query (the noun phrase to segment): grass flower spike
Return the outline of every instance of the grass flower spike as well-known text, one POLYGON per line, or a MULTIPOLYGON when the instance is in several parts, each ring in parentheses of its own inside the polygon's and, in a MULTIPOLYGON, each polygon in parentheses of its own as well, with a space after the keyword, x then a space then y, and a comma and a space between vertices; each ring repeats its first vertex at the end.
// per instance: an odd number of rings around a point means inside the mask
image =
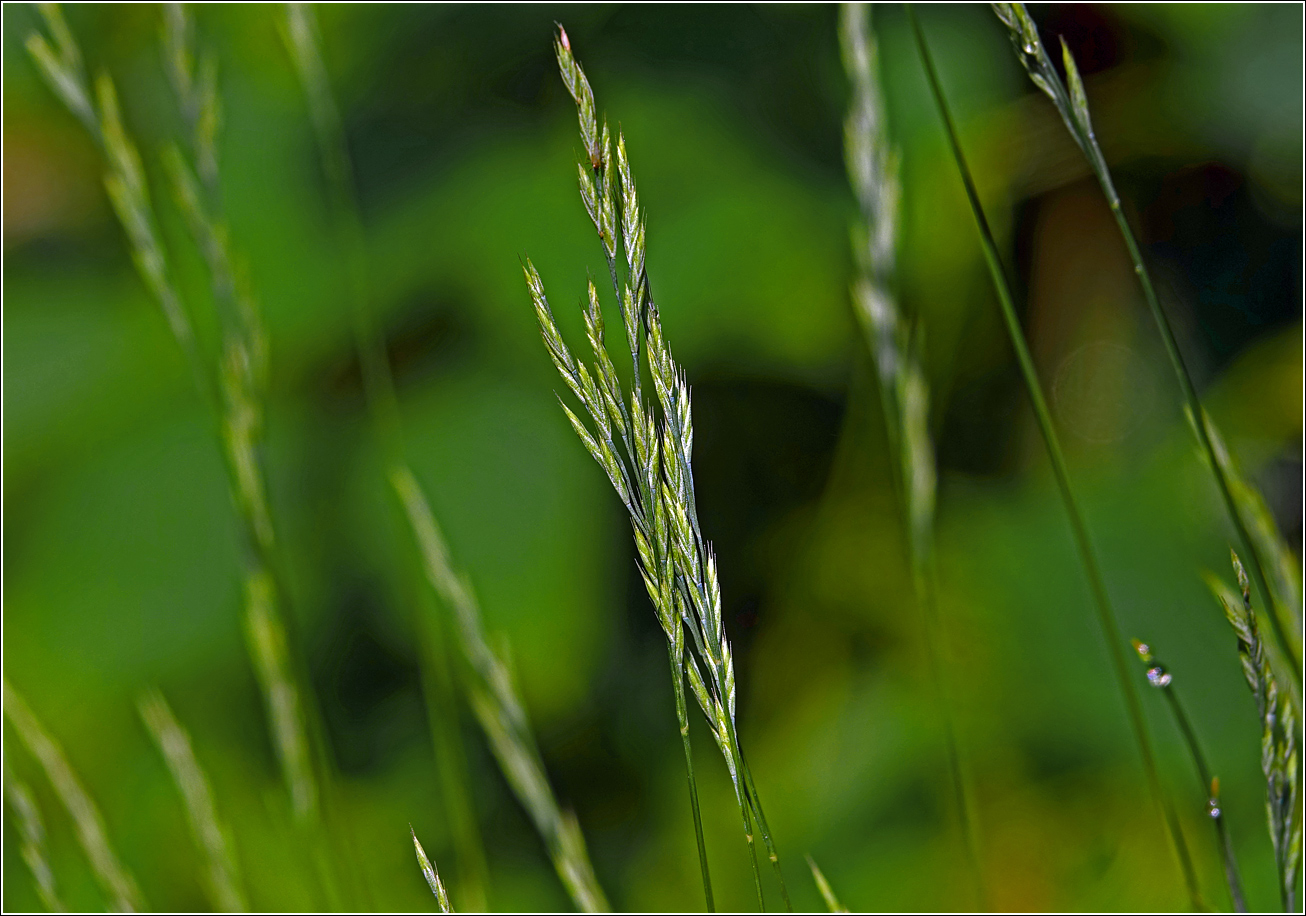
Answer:
POLYGON ((586 448, 605 473, 630 515, 641 575, 667 642, 679 723, 685 754, 705 889, 709 907, 713 904, 691 761, 684 684, 686 677, 728 768, 753 861, 756 891, 762 901, 753 826, 756 821, 788 903, 774 844, 741 749, 735 723, 737 701, 732 652, 724 629, 715 557, 699 526, 691 466, 693 442, 691 399, 683 370, 675 361, 665 340, 646 271, 645 223, 622 135, 617 136, 614 156, 610 128, 596 119, 592 89, 573 53, 566 32, 560 28, 554 45, 562 77, 576 104, 585 158, 578 165, 581 198, 602 245, 622 317, 625 343, 631 360, 631 392, 628 398, 606 345, 604 321, 597 288, 589 282, 583 314, 594 362, 590 366, 574 357, 560 334, 535 266, 527 260, 524 271, 546 349, 565 384, 581 403, 588 423, 562 402, 562 408, 586 448), (643 400, 641 356, 646 363, 656 398, 656 406, 643 400))

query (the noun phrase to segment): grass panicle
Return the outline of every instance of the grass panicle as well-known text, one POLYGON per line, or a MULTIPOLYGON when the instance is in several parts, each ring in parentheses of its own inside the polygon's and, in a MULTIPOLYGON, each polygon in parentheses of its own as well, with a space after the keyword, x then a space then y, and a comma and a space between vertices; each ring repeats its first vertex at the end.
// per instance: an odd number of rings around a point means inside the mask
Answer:
POLYGON ((838 899, 828 881, 811 856, 807 854, 806 859, 818 889, 830 913, 845 913, 850 912, 838 899))
MULTIPOLYGON (((315 14, 309 5, 287 4, 282 33, 305 94, 327 185, 334 240, 347 270, 351 323, 363 381, 365 400, 391 471, 412 479, 404 448, 397 398, 385 345, 372 320, 366 254, 350 154, 321 53, 315 14)), ((438 612, 420 615, 416 625, 422 640, 422 680, 443 800, 452 826, 457 854, 459 894, 468 911, 487 910, 488 870, 485 850, 472 802, 452 669, 443 623, 438 612)))
MULTIPOLYGON (((243 298, 226 240, 225 228, 195 188, 182 153, 173 145, 165 155, 178 203, 209 265, 215 290, 230 289, 238 320, 225 320, 223 354, 211 360, 200 355, 188 313, 172 281, 139 154, 122 121, 113 80, 103 72, 97 79, 93 103, 79 53, 56 5, 49 4, 42 11, 59 52, 54 52, 39 33, 30 37, 27 46, 56 93, 87 128, 106 159, 105 186, 117 217, 127 235, 132 256, 144 283, 159 304, 195 378, 197 386, 216 417, 232 495, 246 538, 246 628, 256 672, 263 687, 274 739, 297 816, 310 819, 316 815, 318 790, 312 764, 299 765, 309 745, 303 701, 286 652, 267 649, 286 644, 273 573, 275 542, 259 453, 262 429, 262 380, 265 374, 266 344, 252 299, 243 298)), ((184 111, 194 108, 216 128, 216 77, 193 80, 190 75, 189 29, 183 7, 170 10, 164 30, 165 55, 184 111)), ((212 173, 216 182, 216 153, 212 154, 212 173)))
POLYGON ((907 4, 907 11, 925 73, 945 130, 946 136, 976 224, 982 250, 997 296, 1002 315, 1051 464, 1058 490, 1069 520, 1075 545, 1087 578, 1098 619, 1152 793, 1162 813, 1193 906, 1204 909, 1196 876, 1178 818, 1162 787, 1147 726, 1127 660, 1124 643, 1084 518, 1072 488, 1063 452, 1020 323, 993 233, 985 216, 923 32, 912 6, 907 4))
POLYGON ((21 742, 38 761, 73 822, 79 844, 90 862, 92 870, 112 909, 124 912, 134 912, 144 908, 145 904, 134 879, 122 864, 110 844, 101 814, 69 764, 61 747, 48 733, 19 693, 4 679, 3 684, 3 713, 13 726, 21 742))
POLYGON ((938 612, 933 546, 933 530, 937 477, 929 426, 929 388, 923 366, 921 333, 914 333, 893 292, 897 242, 900 190, 897 156, 888 139, 887 121, 879 85, 878 51, 865 3, 846 3, 841 6, 840 34, 845 71, 852 86, 852 101, 844 126, 845 162, 861 213, 861 223, 853 229, 853 250, 859 273, 853 288, 853 301, 877 371, 882 410, 899 493, 916 601, 923 619, 928 655, 941 706, 954 799, 977 899, 984 898, 972 801, 959 745, 945 655, 946 639, 938 612))
POLYGON ((3 777, 5 796, 16 816, 21 845, 21 855, 33 877, 39 899, 44 907, 51 912, 61 912, 66 909, 58 896, 46 846, 44 823, 34 797, 28 786, 10 773, 6 764, 3 777))
POLYGON ((1035 85, 1050 98, 1077 145, 1085 156, 1107 200, 1123 240, 1191 416, 1203 418, 1204 422, 1191 424, 1214 477, 1231 522, 1246 553, 1258 588, 1274 611, 1268 615, 1276 636, 1292 663, 1289 667, 1298 694, 1302 685, 1301 599, 1299 587, 1295 593, 1280 580, 1268 578, 1265 569, 1279 566, 1279 554, 1272 545, 1283 541, 1268 514, 1256 512, 1256 503, 1264 503, 1245 480, 1231 476, 1217 449, 1218 432, 1203 410, 1168 319, 1161 305, 1149 272, 1093 130, 1082 78, 1063 38, 1061 45, 1066 81, 1059 76, 1023 3, 992 3, 992 8, 1009 32, 1016 54, 1035 85), (1267 523, 1269 535, 1253 533, 1261 522, 1267 523))
MULTIPOLYGON (((582 201, 600 239, 620 309, 631 369, 629 399, 606 347, 603 313, 596 287, 590 281, 583 310, 587 340, 594 357, 592 368, 575 358, 560 335, 535 266, 528 260, 523 267, 544 343, 560 375, 590 419, 587 425, 562 401, 562 408, 587 450, 604 471, 630 515, 641 575, 667 641, 678 717, 688 766, 690 757, 682 671, 705 717, 730 774, 750 853, 759 903, 764 905, 754 832, 755 821, 776 873, 784 903, 790 905, 774 842, 739 742, 735 721, 737 701, 732 651, 724 629, 715 557, 699 526, 691 467, 693 435, 690 394, 682 368, 676 363, 665 340, 646 271, 645 222, 622 134, 613 145, 608 125, 597 121, 591 87, 573 52, 566 31, 559 27, 554 47, 563 81, 576 104, 585 157, 577 166, 582 201), (643 400, 641 355, 646 363, 658 405, 655 409, 643 400)), ((688 772, 705 892, 711 904, 711 893, 692 769, 688 772)))
POLYGON ((1212 775, 1191 721, 1182 704, 1171 672, 1153 656, 1151 646, 1136 639, 1131 641, 1137 654, 1145 666, 1147 682, 1163 694, 1192 758, 1205 801, 1206 812, 1213 824, 1231 901, 1236 912, 1248 912, 1232 842, 1224 818, 1223 806, 1219 799, 1219 778, 1212 775))
POLYGON ((453 570, 449 550, 417 481, 405 467, 392 472, 391 483, 406 511, 422 554, 429 583, 451 613, 469 670, 467 684, 472 708, 509 783, 542 836, 561 880, 578 907, 588 912, 607 910, 607 903, 593 871, 580 830, 572 814, 561 811, 547 776, 510 668, 487 643, 478 605, 468 581, 453 570))
POLYGON ((433 894, 442 913, 454 913, 446 891, 435 865, 429 860, 410 823, 410 834, 412 838, 417 858, 424 877, 433 894))
POLYGON ((150 689, 138 699, 138 711, 153 739, 158 746, 182 798, 189 828, 198 850, 206 862, 204 888, 216 912, 241 912, 248 909, 240 884, 236 861, 227 833, 219 822, 210 784, 195 755, 187 732, 181 727, 161 693, 150 689))
POLYGON ((1298 892, 1302 853, 1302 802, 1300 788, 1301 771, 1299 714, 1291 694, 1283 690, 1274 672, 1251 599, 1250 582, 1240 559, 1233 552, 1232 561, 1241 593, 1236 595, 1214 576, 1208 576, 1207 581, 1237 636, 1239 657, 1244 676, 1253 695, 1262 729, 1261 766, 1267 788, 1266 804, 1268 824, 1280 880, 1281 901, 1286 912, 1295 912, 1301 903, 1298 892))

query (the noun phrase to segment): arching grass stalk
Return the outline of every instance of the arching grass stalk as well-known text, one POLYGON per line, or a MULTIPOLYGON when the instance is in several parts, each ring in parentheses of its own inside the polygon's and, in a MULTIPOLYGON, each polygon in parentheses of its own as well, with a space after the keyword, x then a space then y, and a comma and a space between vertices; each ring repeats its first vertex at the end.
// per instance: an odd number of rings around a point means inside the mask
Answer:
POLYGON ((208 189, 202 192, 194 178, 195 168, 175 144, 163 153, 175 199, 208 265, 222 338, 217 352, 209 353, 195 336, 190 313, 173 280, 140 156, 122 120, 114 83, 106 72, 98 76, 92 93, 80 52, 56 4, 43 4, 40 8, 55 46, 37 32, 29 36, 26 47, 55 93, 86 128, 106 161, 105 186, 114 211, 128 238, 133 260, 148 290, 158 302, 214 421, 243 538, 247 646, 265 699, 271 735, 290 799, 293 819, 304 836, 329 903, 339 908, 329 837, 322 822, 321 797, 331 769, 320 716, 305 665, 287 635, 280 552, 271 516, 261 453, 267 360, 266 339, 256 306, 245 290, 227 242, 227 229, 219 210, 220 182, 214 143, 220 114, 215 76, 195 75, 184 9, 171 8, 163 32, 167 68, 191 134, 189 144, 208 189))
POLYGON ((827 879, 812 857, 808 854, 806 859, 818 889, 830 913, 845 913, 850 911, 840 903, 827 879))
POLYGON ((728 767, 744 827, 760 906, 764 904, 753 829, 756 820, 787 906, 789 900, 775 846, 739 743, 735 722, 736 700, 733 661, 723 623, 715 558, 699 527, 691 468, 693 431, 689 393, 681 367, 673 359, 665 341, 645 268, 645 226, 622 135, 617 138, 615 160, 608 126, 596 118, 592 89, 574 57, 566 32, 559 28, 554 47, 564 82, 576 103, 585 157, 578 165, 581 198, 600 238, 620 309, 631 369, 631 392, 628 399, 605 344, 603 316, 596 287, 590 281, 584 314, 588 341, 595 359, 591 368, 575 359, 559 333, 538 273, 528 260, 524 269, 545 345, 561 377, 588 413, 592 429, 563 403, 563 409, 590 454, 603 469, 630 514, 642 577, 667 641, 688 776, 705 891, 710 904, 711 891, 690 755, 683 677, 687 677, 728 767), (645 403, 642 391, 643 355, 656 393, 656 407, 645 403))
MULTIPOLYGON (((358 206, 352 162, 321 54, 313 10, 308 4, 286 4, 284 37, 307 99, 328 190, 329 208, 336 246, 347 268, 351 324, 361 371, 365 401, 386 460, 388 475, 402 474, 413 480, 406 456, 396 394, 386 348, 372 321, 365 243, 358 206)), ((472 801, 444 617, 438 608, 426 608, 434 613, 419 613, 417 625, 423 643, 421 673, 439 780, 457 851, 457 888, 468 911, 487 910, 488 868, 484 846, 472 801)))
POLYGON ((992 3, 993 10, 1008 29, 1018 57, 1033 82, 1051 99, 1067 128, 1087 160, 1107 200, 1126 247, 1150 311, 1163 340, 1168 357, 1193 422, 1192 427, 1207 460, 1237 537, 1251 561, 1250 565, 1257 587, 1273 610, 1268 615, 1277 638, 1292 663, 1288 665, 1300 694, 1302 682, 1301 599, 1280 586, 1272 589, 1264 568, 1271 558, 1270 545, 1254 534, 1255 514, 1240 496, 1223 463, 1217 457, 1214 426, 1203 410, 1167 316, 1160 303, 1135 236, 1127 218, 1092 127, 1084 88, 1072 55, 1062 39, 1062 57, 1069 86, 1058 75, 1040 39, 1038 32, 1023 3, 992 3))
POLYGON ((1255 700, 1262 731, 1261 748, 1261 765, 1266 784, 1266 807, 1268 824, 1280 880, 1280 895, 1285 912, 1296 912, 1300 902, 1298 894, 1302 855, 1303 817, 1300 788, 1301 777, 1300 724, 1290 695, 1282 690, 1272 669, 1251 601, 1250 585, 1245 571, 1235 552, 1232 559, 1241 595, 1236 597, 1217 577, 1208 576, 1208 584, 1220 603, 1238 639, 1238 651, 1244 676, 1255 700))
POLYGON ((984 903, 984 894, 971 796, 959 744, 947 667, 943 660, 945 640, 937 604, 937 579, 933 548, 936 471, 929 431, 929 389, 922 363, 922 335, 913 332, 893 293, 900 192, 897 155, 888 140, 887 121, 879 86, 878 52, 865 3, 843 4, 840 27, 844 65, 854 93, 844 128, 845 160, 863 220, 852 232, 854 255, 859 271, 852 296, 876 369, 894 480, 898 495, 917 605, 922 618, 930 670, 940 704, 953 797, 977 902, 984 903))
POLYGON ((1135 639, 1131 641, 1139 657, 1146 667, 1146 674, 1149 684, 1162 692, 1192 757, 1206 803, 1206 809, 1215 829, 1227 883, 1235 912, 1248 912, 1232 844, 1224 818, 1223 807, 1219 800, 1219 779, 1211 774, 1193 726, 1183 707, 1173 682, 1173 676, 1152 654, 1150 646, 1135 639))
POLYGON ((1070 523, 1075 544, 1088 580, 1094 605, 1154 798, 1160 807, 1193 905, 1200 910, 1204 908, 1192 863, 1175 811, 1163 793, 1141 704, 1130 673, 1123 640, 1081 510, 1072 490, 1065 460, 1015 308, 994 237, 985 216, 922 31, 911 4, 905 7, 915 36, 921 60, 978 229, 982 250, 998 297, 1000 308, 1053 470, 1054 477, 1070 523))

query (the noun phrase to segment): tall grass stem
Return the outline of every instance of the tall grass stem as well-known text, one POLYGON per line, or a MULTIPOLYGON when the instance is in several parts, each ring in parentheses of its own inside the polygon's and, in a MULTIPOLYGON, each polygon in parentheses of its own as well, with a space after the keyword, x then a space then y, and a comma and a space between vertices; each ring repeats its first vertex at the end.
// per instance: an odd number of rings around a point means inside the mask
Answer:
POLYGON ((1164 795, 1146 723, 1129 668, 1122 638, 1088 531, 1071 486, 1065 460, 1016 311, 995 240, 985 216, 949 110, 924 35, 911 3, 906 8, 929 85, 945 128, 945 132, 977 226, 983 252, 998 298, 1000 308, 1053 470, 1056 483, 1070 523, 1076 547, 1089 582, 1094 605, 1142 759, 1149 785, 1163 815, 1193 907, 1204 909, 1191 858, 1173 807, 1164 795))

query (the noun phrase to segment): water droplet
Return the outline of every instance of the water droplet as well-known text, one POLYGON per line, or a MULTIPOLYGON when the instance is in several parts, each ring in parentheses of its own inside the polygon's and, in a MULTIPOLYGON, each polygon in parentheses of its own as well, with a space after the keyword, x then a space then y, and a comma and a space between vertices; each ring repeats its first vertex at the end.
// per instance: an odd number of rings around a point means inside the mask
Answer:
POLYGON ((1212 819, 1221 817, 1221 810, 1216 799, 1213 798, 1208 801, 1208 814, 1212 819))
POLYGON ((1172 678, 1162 665, 1157 665, 1148 669, 1146 673, 1149 683, 1158 688, 1164 688, 1170 685, 1172 678))

